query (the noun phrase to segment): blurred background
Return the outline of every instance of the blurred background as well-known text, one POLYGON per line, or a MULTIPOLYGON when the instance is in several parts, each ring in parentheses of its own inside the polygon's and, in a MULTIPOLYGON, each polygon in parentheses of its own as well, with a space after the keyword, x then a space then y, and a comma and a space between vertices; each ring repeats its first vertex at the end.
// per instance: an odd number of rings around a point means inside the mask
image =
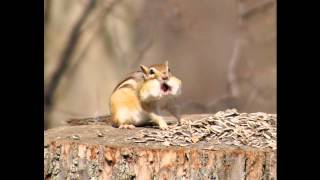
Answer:
POLYGON ((174 75, 181 79, 183 83, 183 92, 178 101, 184 114, 197 113, 212 113, 229 108, 236 108, 240 111, 276 113, 276 0, 204 0, 200 1, 188 0, 53 0, 45 0, 44 14, 45 48, 44 68, 45 96, 44 107, 45 129, 65 125, 67 119, 105 115, 109 113, 109 98, 114 87, 128 72, 138 70, 139 64, 150 65, 168 60, 174 75))

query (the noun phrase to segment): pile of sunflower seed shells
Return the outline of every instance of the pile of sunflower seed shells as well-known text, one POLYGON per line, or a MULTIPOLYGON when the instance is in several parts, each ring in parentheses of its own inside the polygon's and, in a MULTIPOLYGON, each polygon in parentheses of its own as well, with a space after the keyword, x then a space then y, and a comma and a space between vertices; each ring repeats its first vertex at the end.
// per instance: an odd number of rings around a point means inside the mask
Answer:
POLYGON ((214 142, 214 144, 221 144, 235 146, 245 146, 257 148, 270 148, 274 150, 276 149, 276 121, 277 117, 276 114, 269 114, 260 112, 254 113, 240 113, 235 109, 229 109, 225 111, 220 111, 215 114, 207 115, 199 119, 187 123, 183 125, 175 125, 169 126, 169 130, 164 131, 158 130, 143 130, 135 137, 128 138, 136 143, 145 143, 150 141, 161 142, 166 146, 188 146, 201 141, 214 142))

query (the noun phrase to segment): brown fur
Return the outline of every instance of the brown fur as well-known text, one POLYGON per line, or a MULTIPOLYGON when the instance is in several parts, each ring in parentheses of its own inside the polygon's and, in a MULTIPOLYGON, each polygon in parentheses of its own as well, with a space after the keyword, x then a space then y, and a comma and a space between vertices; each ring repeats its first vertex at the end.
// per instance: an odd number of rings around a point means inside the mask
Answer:
MULTIPOLYGON (((159 107, 159 103, 157 99, 151 102, 143 102, 140 98, 140 93, 147 93, 145 94, 148 98, 151 93, 157 93, 161 91, 158 83, 168 80, 171 76, 170 70, 167 62, 164 64, 155 64, 148 67, 141 65, 140 67, 142 71, 139 71, 132 73, 115 87, 110 99, 111 117, 114 126, 118 127, 127 128, 131 128, 132 126, 148 124, 150 123, 150 118, 154 123, 158 124, 161 129, 166 129, 167 125, 163 118, 155 113, 159 107), (139 91, 143 88, 143 92, 139 91), (150 72, 151 68, 153 72, 150 72)), ((169 112, 173 112, 175 117, 177 117, 180 123, 180 116, 178 115, 176 110, 169 110, 169 112)), ((169 105, 164 106, 168 108, 174 107, 175 106, 169 105)))
POLYGON ((139 82, 137 81, 142 81, 143 79, 143 75, 141 74, 144 74, 140 71, 137 71, 127 74, 127 77, 120 82, 116 85, 112 92, 114 92, 118 89, 123 87, 123 84, 127 81, 131 79, 136 81, 139 82))
POLYGON ((145 75, 145 80, 148 80, 157 79, 161 81, 164 80, 166 80, 166 78, 170 78, 172 74, 171 74, 168 63, 167 61, 165 64, 154 64, 148 67, 141 65, 140 66, 145 75), (154 69, 155 70, 154 74, 151 74, 149 73, 150 69, 154 69))
POLYGON ((112 121, 116 126, 120 126, 121 123, 125 124, 129 124, 131 122, 128 120, 126 120, 123 122, 119 119, 117 109, 121 109, 119 108, 124 107, 128 108, 129 112, 130 110, 134 111, 133 110, 141 109, 140 100, 139 100, 135 90, 134 90, 130 88, 121 88, 114 92, 111 97, 111 115, 112 121))
POLYGON ((166 67, 167 68, 165 64, 154 64, 150 66, 150 68, 153 67, 157 69, 157 70, 162 72, 166 71, 166 67))

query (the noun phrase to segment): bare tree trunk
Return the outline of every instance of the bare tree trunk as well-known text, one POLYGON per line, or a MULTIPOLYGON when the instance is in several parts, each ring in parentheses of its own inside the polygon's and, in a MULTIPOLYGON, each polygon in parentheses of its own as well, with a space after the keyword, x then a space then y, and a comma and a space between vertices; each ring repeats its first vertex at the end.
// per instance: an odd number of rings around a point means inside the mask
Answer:
POLYGON ((215 179, 241 180, 276 179, 276 151, 270 149, 248 148, 242 147, 238 148, 220 145, 212 147, 211 142, 197 143, 187 147, 169 147, 157 142, 139 143, 134 143, 133 140, 128 140, 128 137, 136 136, 141 130, 148 131, 148 128, 137 128, 133 130, 122 130, 106 125, 84 125, 82 126, 73 126, 61 127, 45 131, 44 164, 44 175, 46 179, 142 179, 215 179))
MULTIPOLYGON (((55 92, 60 82, 60 81, 68 67, 70 63, 71 58, 80 38, 80 31, 82 26, 92 11, 95 6, 96 2, 96 0, 90 0, 88 5, 85 8, 82 15, 81 15, 76 23, 72 29, 71 33, 65 48, 61 54, 60 63, 57 69, 54 73, 52 78, 47 85, 46 88, 44 100, 45 110, 45 127, 46 125, 46 121, 48 117, 48 115, 51 110, 53 103, 55 92)), ((48 14, 47 16, 46 18, 48 18, 48 14)), ((48 13, 48 9, 47 12, 48 13)))

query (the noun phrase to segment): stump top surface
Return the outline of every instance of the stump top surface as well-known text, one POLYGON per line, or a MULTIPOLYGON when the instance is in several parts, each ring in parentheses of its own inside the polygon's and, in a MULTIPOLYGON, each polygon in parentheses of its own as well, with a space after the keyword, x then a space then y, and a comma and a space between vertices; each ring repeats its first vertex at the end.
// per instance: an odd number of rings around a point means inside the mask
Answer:
MULTIPOLYGON (((150 127, 138 127, 134 129, 121 129, 115 128, 109 125, 82 125, 80 126, 65 126, 51 129, 44 131, 44 140, 45 146, 51 143, 59 143, 70 142, 70 141, 81 144, 96 145, 100 145, 110 147, 137 147, 154 149, 183 148, 215 150, 235 150, 258 151, 266 151, 264 152, 276 151, 269 148, 256 148, 245 146, 235 146, 223 144, 223 143, 218 145, 212 142, 208 141, 200 141, 189 146, 180 147, 174 146, 167 146, 160 142, 150 141, 143 143, 135 143, 133 139, 127 139, 131 137, 137 136, 143 131, 163 131, 150 127)), ((205 116, 205 114, 200 115, 188 115, 183 117, 190 120, 199 119, 199 117, 205 116)))

